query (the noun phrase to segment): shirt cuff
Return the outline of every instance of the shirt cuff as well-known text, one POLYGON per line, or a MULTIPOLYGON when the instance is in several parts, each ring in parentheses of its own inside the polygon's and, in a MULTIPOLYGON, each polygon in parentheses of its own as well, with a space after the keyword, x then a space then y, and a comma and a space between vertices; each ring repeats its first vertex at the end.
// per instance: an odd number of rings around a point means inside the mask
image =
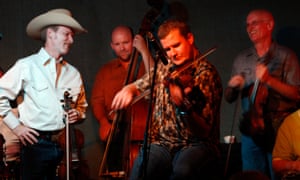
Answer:
POLYGON ((3 119, 7 126, 11 129, 13 129, 17 127, 20 123, 19 119, 11 112, 13 111, 9 111, 8 114, 3 118, 5 119, 3 119))

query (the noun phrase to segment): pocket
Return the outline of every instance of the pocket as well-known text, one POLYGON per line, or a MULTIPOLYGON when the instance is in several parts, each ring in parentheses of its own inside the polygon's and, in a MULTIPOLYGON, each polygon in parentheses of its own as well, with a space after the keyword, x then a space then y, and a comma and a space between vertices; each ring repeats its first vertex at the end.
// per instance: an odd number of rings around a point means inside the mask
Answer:
POLYGON ((46 105, 52 102, 49 102, 55 99, 51 97, 52 92, 49 91, 49 87, 48 84, 44 83, 36 83, 31 86, 31 94, 35 96, 31 98, 38 100, 34 102, 38 102, 42 107, 49 107, 46 105), (44 103, 47 101, 49 103, 44 103))
POLYGON ((44 90, 48 89, 48 85, 45 83, 37 83, 32 86, 32 87, 35 91, 40 92, 44 91, 44 90))

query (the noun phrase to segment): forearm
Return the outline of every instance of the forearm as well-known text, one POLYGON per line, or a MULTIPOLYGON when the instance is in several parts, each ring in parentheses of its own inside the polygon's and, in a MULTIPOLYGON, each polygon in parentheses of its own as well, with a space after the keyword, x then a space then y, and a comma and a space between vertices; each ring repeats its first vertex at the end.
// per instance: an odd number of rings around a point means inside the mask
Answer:
POLYGON ((86 118, 86 109, 88 105, 86 99, 85 92, 83 86, 81 87, 81 91, 77 98, 77 102, 75 108, 78 112, 79 116, 79 119, 82 120, 86 118))
POLYGON ((300 92, 299 87, 294 86, 284 83, 277 79, 271 76, 270 76, 266 82, 265 82, 268 86, 276 91, 280 94, 285 97, 293 100, 300 101, 300 92))
POLYGON ((146 72, 149 72, 150 68, 152 68, 154 65, 154 61, 151 54, 148 49, 143 52, 141 52, 141 54, 145 68, 146 72))
POLYGON ((288 171, 296 171, 300 172, 300 161, 295 161, 279 159, 277 159, 272 161, 272 165, 275 172, 275 173, 282 174, 288 171))

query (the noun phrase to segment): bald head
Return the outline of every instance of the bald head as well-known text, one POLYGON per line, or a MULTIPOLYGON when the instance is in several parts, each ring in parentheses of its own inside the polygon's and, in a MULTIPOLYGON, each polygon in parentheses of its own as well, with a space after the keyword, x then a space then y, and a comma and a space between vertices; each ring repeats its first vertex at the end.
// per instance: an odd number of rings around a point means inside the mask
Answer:
POLYGON ((253 10, 248 13, 247 20, 248 20, 254 17, 257 19, 264 21, 266 21, 270 22, 274 24, 274 18, 271 12, 267 10, 263 9, 256 9, 254 10, 253 10))
POLYGON ((114 37, 121 34, 124 35, 132 37, 130 38, 132 39, 134 35, 132 28, 129 27, 124 25, 121 25, 116 27, 112 30, 111 35, 111 39, 113 42, 114 37))
POLYGON ((111 37, 111 47, 119 59, 124 62, 128 62, 130 59, 131 54, 133 49, 133 32, 131 28, 127 26, 121 25, 116 27, 112 30, 111 37))
POLYGON ((271 44, 272 40, 272 33, 274 29, 274 24, 275 24, 273 16, 271 12, 267 10, 263 9, 256 9, 251 11, 250 11, 247 17, 246 22, 247 26, 246 29, 249 37, 252 42, 257 45, 260 44, 264 44, 264 46, 268 46, 271 44))

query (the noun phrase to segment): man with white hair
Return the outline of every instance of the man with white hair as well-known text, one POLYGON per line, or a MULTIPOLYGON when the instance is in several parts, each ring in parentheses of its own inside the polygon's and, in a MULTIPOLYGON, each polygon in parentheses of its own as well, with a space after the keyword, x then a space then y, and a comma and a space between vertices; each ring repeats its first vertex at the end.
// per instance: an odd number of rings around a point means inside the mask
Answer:
POLYGON ((270 179, 274 180, 275 178, 272 167, 272 151, 275 141, 277 131, 286 116, 295 111, 300 100, 300 66, 296 54, 288 48, 277 43, 272 36, 275 25, 275 21, 271 12, 266 9, 253 9, 248 14, 246 18, 246 31, 250 40, 253 45, 239 53, 236 57, 233 64, 231 77, 228 82, 225 92, 225 98, 230 104, 240 98, 243 117, 241 119, 239 127, 242 134, 241 141, 242 167, 243 171, 255 170, 268 175, 270 179))
POLYGON ((78 70, 67 62, 63 57, 68 53, 73 42, 73 36, 86 31, 72 16, 69 10, 63 9, 53 9, 32 19, 27 26, 27 32, 28 36, 35 39, 44 41, 44 46, 36 53, 18 60, 4 75, 0 80, 0 115, 3 119, 4 123, 16 134, 22 143, 21 152, 21 177, 23 180, 44 179, 55 179, 57 166, 63 157, 63 152, 57 140, 58 137, 67 124, 72 124, 85 119, 85 115, 87 104, 82 78, 78 70), (19 117, 13 115, 11 106, 9 104, 9 99, 15 99, 20 92, 23 92, 23 102, 18 105, 19 117), (72 101, 72 107, 64 111, 62 100, 66 91, 71 95, 69 97, 72 101))

